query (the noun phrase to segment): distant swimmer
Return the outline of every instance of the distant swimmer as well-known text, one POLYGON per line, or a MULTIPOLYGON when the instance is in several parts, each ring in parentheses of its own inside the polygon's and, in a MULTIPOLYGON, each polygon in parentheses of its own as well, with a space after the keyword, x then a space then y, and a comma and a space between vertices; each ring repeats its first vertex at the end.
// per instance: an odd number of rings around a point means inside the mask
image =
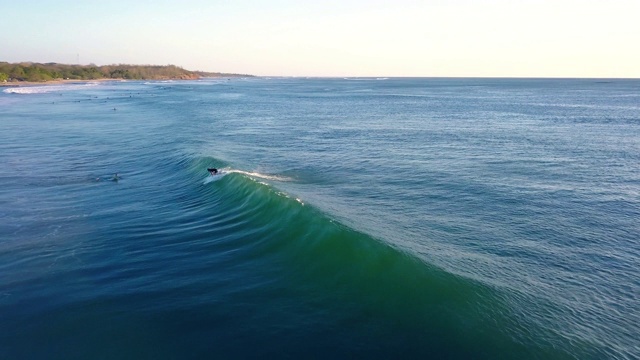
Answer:
POLYGON ((117 181, 116 182, 122 178, 116 173, 115 173, 111 180, 113 181, 117 181))
POLYGON ((218 174, 218 169, 216 168, 208 168, 207 171, 213 176, 218 174))

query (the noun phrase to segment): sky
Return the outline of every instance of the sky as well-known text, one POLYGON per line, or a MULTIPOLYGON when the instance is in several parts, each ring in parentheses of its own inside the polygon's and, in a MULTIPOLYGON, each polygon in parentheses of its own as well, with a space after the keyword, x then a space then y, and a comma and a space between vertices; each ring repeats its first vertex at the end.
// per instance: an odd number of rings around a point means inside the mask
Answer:
POLYGON ((275 76, 543 77, 597 77, 640 78, 640 0, 396 0, 392 1, 372 0, 273 0, 269 1, 227 0, 136 1, 0 0, 0 61, 17 62, 23 61, 92 64, 172 64, 193 70, 275 76))

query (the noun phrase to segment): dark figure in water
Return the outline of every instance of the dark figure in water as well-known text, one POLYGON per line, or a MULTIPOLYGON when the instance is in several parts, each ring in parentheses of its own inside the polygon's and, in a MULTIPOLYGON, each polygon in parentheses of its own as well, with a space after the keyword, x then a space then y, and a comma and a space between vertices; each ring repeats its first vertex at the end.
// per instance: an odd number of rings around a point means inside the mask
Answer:
POLYGON ((217 174, 218 173, 218 169, 214 168, 208 168, 207 170, 212 176, 217 174))
POLYGON ((118 177, 118 175, 116 172, 111 180, 113 181, 117 181, 116 182, 121 179, 119 175, 118 177))

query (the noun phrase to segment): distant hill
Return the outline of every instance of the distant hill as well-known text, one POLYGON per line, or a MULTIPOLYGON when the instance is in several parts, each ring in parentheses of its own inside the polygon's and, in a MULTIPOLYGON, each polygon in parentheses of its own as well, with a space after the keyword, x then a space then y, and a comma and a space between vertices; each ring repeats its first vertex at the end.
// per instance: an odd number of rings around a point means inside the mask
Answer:
POLYGON ((242 74, 228 73, 214 72, 194 71, 192 72, 202 77, 223 77, 227 78, 248 77, 254 77, 254 75, 242 74))
POLYGON ((125 64, 98 66, 94 65, 75 65, 52 63, 14 63, 0 62, 0 82, 44 82, 54 80, 86 80, 109 79, 156 80, 183 79, 197 79, 201 77, 245 77, 250 75, 205 72, 199 71, 190 71, 174 65, 131 65, 125 64))

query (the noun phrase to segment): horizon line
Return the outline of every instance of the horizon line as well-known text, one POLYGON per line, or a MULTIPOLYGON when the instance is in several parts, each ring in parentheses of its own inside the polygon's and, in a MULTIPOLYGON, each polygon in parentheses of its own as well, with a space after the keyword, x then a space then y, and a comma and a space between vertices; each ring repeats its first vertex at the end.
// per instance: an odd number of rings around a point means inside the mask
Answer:
POLYGON ((615 80, 635 80, 640 79, 640 77, 602 76, 552 76, 544 75, 540 76, 532 75, 471 75, 467 76, 459 75, 258 75, 245 72, 238 72, 203 70, 202 69, 190 70, 183 66, 175 64, 163 64, 121 63, 99 64, 92 63, 86 64, 82 64, 64 63, 52 61, 47 62, 29 61, 9 62, 11 61, 0 60, 0 62, 4 62, 10 64, 41 64, 43 65, 52 64, 74 66, 115 66, 119 65, 134 66, 175 66, 191 72, 203 72, 233 75, 243 75, 255 77, 290 78, 417 78, 465 79, 562 79, 568 80, 575 79, 592 79, 615 80))

